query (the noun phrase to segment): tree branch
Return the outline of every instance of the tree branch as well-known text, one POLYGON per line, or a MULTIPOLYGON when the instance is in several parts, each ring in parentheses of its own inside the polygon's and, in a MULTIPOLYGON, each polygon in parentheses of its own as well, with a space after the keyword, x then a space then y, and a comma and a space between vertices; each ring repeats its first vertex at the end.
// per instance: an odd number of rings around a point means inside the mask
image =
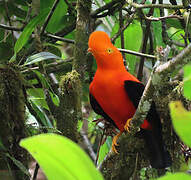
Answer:
POLYGON ((169 78, 171 73, 176 69, 178 69, 189 62, 191 62, 191 42, 187 47, 180 52, 177 56, 173 58, 169 61, 155 68, 146 86, 141 99, 139 103, 139 105, 135 113, 131 122, 132 124, 132 131, 130 131, 134 134, 138 130, 140 126, 143 122, 147 115, 147 113, 150 108, 151 103, 155 94, 163 87, 163 84, 165 84, 167 79, 169 78))

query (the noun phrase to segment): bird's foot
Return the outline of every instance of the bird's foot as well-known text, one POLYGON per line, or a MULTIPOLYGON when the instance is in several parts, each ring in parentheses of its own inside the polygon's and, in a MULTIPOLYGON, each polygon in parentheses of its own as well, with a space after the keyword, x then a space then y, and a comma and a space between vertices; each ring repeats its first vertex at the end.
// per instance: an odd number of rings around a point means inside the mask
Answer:
POLYGON ((130 122, 132 119, 133 118, 129 118, 126 122, 125 126, 124 127, 125 130, 129 132, 130 132, 129 127, 130 129, 130 122))
POLYGON ((121 130, 117 135, 115 135, 112 141, 112 150, 113 152, 118 154, 118 152, 116 148, 117 145, 118 147, 117 141, 120 136, 121 136, 122 132, 121 130))

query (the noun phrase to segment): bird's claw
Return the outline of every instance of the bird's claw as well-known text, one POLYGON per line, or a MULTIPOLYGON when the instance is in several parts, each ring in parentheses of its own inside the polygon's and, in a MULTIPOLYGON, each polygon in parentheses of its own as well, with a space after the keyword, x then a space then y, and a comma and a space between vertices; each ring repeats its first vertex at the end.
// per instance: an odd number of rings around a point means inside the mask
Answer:
POLYGON ((121 136, 122 132, 121 131, 115 136, 114 137, 112 141, 112 151, 117 154, 118 154, 118 152, 116 148, 117 145, 118 147, 117 141, 120 136, 121 136))
POLYGON ((118 137, 116 136, 115 135, 112 141, 112 151, 117 154, 118 154, 118 152, 116 148, 117 145, 118 147, 117 141, 118 137))
POLYGON ((130 129, 130 122, 132 119, 133 118, 129 118, 126 122, 125 126, 124 127, 125 130, 129 132, 130 132, 129 127, 130 129))

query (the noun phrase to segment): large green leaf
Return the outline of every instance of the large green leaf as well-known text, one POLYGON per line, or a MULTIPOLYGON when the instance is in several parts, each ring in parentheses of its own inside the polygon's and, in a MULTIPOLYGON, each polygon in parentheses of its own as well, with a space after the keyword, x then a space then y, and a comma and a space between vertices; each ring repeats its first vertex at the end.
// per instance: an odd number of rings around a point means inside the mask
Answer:
POLYGON ((85 152, 81 150, 79 146, 78 146, 73 142, 67 138, 56 134, 52 134, 43 134, 24 139, 20 143, 20 145, 28 150, 31 154, 38 162, 49 180, 65 180, 63 179, 70 180, 103 180, 101 175, 96 169, 94 165, 90 159, 85 152))
POLYGON ((185 173, 178 173, 172 174, 170 173, 160 178, 157 179, 159 180, 191 180, 191 176, 185 173))
POLYGON ((43 11, 39 14, 39 15, 32 19, 26 26, 20 36, 17 40, 16 44, 15 45, 14 50, 15 54, 19 52, 28 40, 30 36, 34 30, 36 26, 40 23, 44 21, 47 15, 49 10, 47 9, 43 11))
POLYGON ((190 100, 191 100, 191 65, 188 65, 184 67, 184 96, 190 100))
POLYGON ((172 120, 173 125, 176 132, 181 139, 187 146, 191 147, 191 112, 190 112, 185 109, 180 101, 174 101, 169 104, 170 108, 170 112, 172 120))

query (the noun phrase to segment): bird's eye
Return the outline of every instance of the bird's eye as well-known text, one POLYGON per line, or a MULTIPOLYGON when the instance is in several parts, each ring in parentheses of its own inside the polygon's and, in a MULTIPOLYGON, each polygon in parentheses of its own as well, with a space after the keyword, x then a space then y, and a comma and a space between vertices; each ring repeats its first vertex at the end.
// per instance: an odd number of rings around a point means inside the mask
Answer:
POLYGON ((109 54, 113 53, 113 49, 112 48, 108 48, 107 51, 108 55, 109 54))

